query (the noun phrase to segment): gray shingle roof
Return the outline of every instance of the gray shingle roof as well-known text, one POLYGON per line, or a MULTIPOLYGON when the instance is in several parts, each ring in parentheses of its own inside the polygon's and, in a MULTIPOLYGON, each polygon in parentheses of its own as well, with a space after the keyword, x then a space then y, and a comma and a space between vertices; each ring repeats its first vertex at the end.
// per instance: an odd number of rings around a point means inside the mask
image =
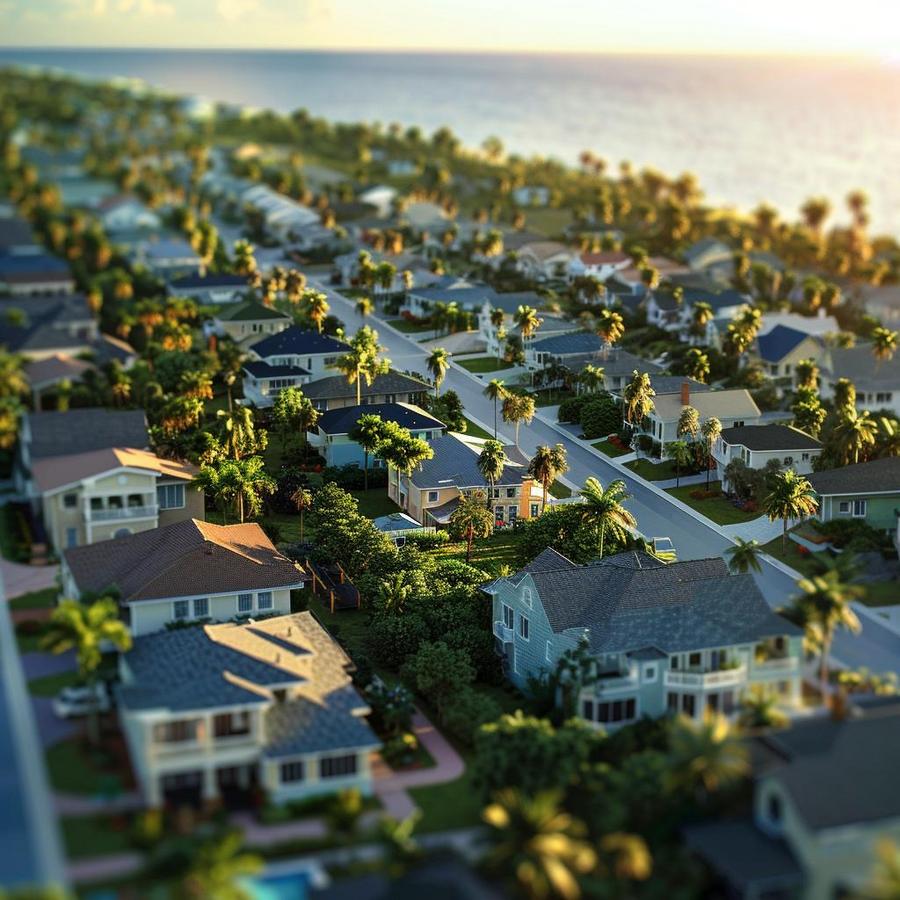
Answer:
POLYGON ((900 353, 896 354, 889 360, 879 361, 873 356, 871 344, 862 344, 849 348, 834 348, 830 350, 830 364, 826 362, 822 364, 823 370, 827 370, 833 381, 841 377, 846 378, 853 382, 858 391, 869 391, 882 389, 893 390, 900 388, 900 353))
POLYGON ((821 449, 821 442, 794 427, 778 424, 768 424, 753 426, 734 427, 723 429, 721 436, 724 442, 731 445, 741 445, 756 451, 813 450, 821 449))
POLYGON ((590 644, 593 652, 629 652, 653 647, 668 653, 749 642, 767 636, 800 633, 795 627, 771 611, 750 575, 730 575, 723 559, 719 558, 665 564, 651 555, 630 551, 583 566, 564 566, 558 559, 547 557, 540 570, 529 571, 552 629, 557 633, 570 629, 591 629, 590 644))
POLYGON ((900 492, 900 457, 885 458, 818 472, 811 475, 807 478, 815 490, 819 495, 900 492))
POLYGON ((29 449, 31 459, 35 460, 59 456, 65 456, 114 447, 130 447, 141 449, 149 447, 149 436, 144 410, 111 410, 103 408, 83 408, 60 412, 54 411, 28 414, 28 427, 31 437, 29 449))
MULTIPOLYGON (((433 458, 425 461, 412 473, 411 480, 419 488, 459 487, 485 487, 485 480, 478 468, 477 461, 481 446, 469 439, 463 440, 452 432, 428 441, 434 452, 433 458)), ((496 480, 496 485, 519 485, 527 475, 527 466, 520 464, 514 465, 505 465, 501 479, 496 480)), ((504 447, 508 458, 515 461, 521 458, 521 454, 513 455, 514 447, 504 447)))
POLYGON ((94 323, 84 295, 74 295, 21 297, 0 300, 0 343, 13 352, 27 353, 31 351, 51 349, 79 348, 91 343, 91 339, 78 333, 80 329, 67 327, 82 323, 87 327, 94 323), (11 310, 15 310, 25 315, 22 324, 16 324, 11 318, 11 310))
POLYGON ((418 407, 403 403, 387 403, 356 406, 340 407, 321 414, 317 424, 322 433, 335 435, 348 434, 355 426, 362 415, 376 415, 386 422, 393 422, 412 431, 443 429, 445 424, 418 407))
POLYGON ((265 379, 279 377, 300 377, 310 374, 307 370, 299 366, 283 365, 271 365, 263 361, 255 360, 249 360, 243 364, 243 369, 249 374, 258 379, 265 379))
POLYGON ((605 345, 605 341, 598 335, 591 332, 574 332, 535 340, 530 347, 535 351, 560 355, 587 353, 595 353, 601 350, 605 345))
POLYGON ((216 312, 215 319, 222 321, 253 321, 276 320, 290 320, 290 316, 281 311, 265 305, 257 301, 248 301, 241 303, 227 304, 216 312))
POLYGON ((253 345, 250 350, 264 358, 271 356, 327 353, 342 354, 347 353, 348 347, 346 343, 328 335, 296 326, 291 326, 283 331, 267 337, 253 345))
MULTIPOLYGON (((392 370, 387 374, 376 376, 371 385, 361 384, 361 396, 366 397, 387 394, 416 394, 431 391, 431 386, 422 380, 392 370)), ((305 396, 312 400, 326 400, 348 398, 356 398, 356 386, 349 384, 344 376, 338 375, 318 379, 305 384, 302 389, 305 396)))

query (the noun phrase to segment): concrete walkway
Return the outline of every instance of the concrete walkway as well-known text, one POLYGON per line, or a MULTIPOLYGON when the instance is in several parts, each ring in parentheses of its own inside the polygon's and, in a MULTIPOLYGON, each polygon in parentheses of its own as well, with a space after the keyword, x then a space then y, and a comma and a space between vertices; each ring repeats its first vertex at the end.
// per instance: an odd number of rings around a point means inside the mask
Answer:
POLYGON ((31 566, 13 562, 0 558, 0 570, 6 589, 7 599, 14 599, 24 594, 45 589, 56 586, 59 569, 58 565, 36 566, 31 566))
MULTIPOLYGON (((739 537, 745 540, 756 540, 762 545, 782 536, 784 523, 780 520, 771 521, 767 516, 762 516, 749 522, 732 524, 733 525, 722 526, 722 532, 732 540, 739 537)), ((798 524, 800 520, 792 520, 788 522, 788 530, 798 524)))

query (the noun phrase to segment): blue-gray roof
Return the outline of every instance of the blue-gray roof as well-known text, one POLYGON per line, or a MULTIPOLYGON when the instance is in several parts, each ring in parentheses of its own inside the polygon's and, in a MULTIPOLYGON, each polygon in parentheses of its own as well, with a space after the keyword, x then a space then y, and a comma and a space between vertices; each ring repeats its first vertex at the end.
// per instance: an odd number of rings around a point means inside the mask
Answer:
POLYGON ((70 275, 70 267, 66 261, 46 253, 38 253, 34 254, 10 255, 0 255, 0 278, 34 276, 46 275, 65 276, 70 275))
POLYGON ((373 524, 375 528, 383 533, 391 533, 422 529, 422 525, 406 513, 400 512, 396 512, 374 519, 373 524))
POLYGON ((495 293, 489 300, 491 306, 512 315, 523 305, 538 309, 542 307, 544 302, 542 297, 533 291, 524 291, 526 292, 503 293, 495 293))
POLYGON ((243 364, 243 369, 255 378, 262 379, 280 377, 296 377, 308 375, 310 373, 305 369, 297 366, 285 365, 271 365, 263 361, 248 361, 243 364))
POLYGON ((376 415, 386 422, 393 422, 412 431, 443 429, 447 426, 439 420, 418 407, 401 403, 385 403, 335 408, 321 414, 317 423, 319 430, 326 434, 338 435, 347 434, 355 427, 360 417, 364 415, 376 415))
POLYGON ((496 295, 492 288, 485 286, 465 286, 453 288, 447 288, 435 287, 410 290, 410 295, 431 302, 456 303, 459 307, 478 308, 486 301, 492 302, 496 295))
POLYGON ((798 330, 779 324, 766 334, 758 336, 757 340, 758 352, 761 359, 774 363, 779 361, 796 348, 808 335, 798 330))
POLYGON ((203 276, 195 275, 187 276, 172 280, 169 284, 172 289, 193 289, 223 287, 248 287, 248 282, 245 276, 229 274, 208 274, 203 276))
MULTIPOLYGON (((434 451, 433 458, 425 461, 412 473, 411 480, 419 488, 460 487, 478 487, 485 486, 486 482, 477 465, 479 453, 478 444, 471 445, 454 434, 445 434, 428 442, 434 451)), ((522 464, 523 456, 519 450, 511 445, 503 448, 508 457, 520 464, 516 465, 505 465, 502 477, 495 482, 498 485, 511 485, 520 484, 527 473, 527 462, 522 464)))
POLYGON ((288 355, 319 354, 326 353, 343 354, 347 352, 348 347, 346 343, 326 334, 296 326, 291 326, 285 330, 270 336, 251 346, 253 352, 264 358, 269 356, 288 355))
POLYGON ((596 352, 602 349, 606 342, 598 335, 591 332, 573 332, 536 340, 532 343, 530 348, 537 352, 565 355, 596 352))

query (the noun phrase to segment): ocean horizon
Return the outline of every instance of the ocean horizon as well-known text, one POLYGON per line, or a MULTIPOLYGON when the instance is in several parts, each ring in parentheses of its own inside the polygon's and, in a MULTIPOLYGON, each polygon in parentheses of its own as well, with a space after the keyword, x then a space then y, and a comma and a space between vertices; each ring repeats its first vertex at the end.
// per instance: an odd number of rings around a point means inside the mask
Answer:
POLYGON ((332 121, 414 124, 429 132, 446 125, 468 145, 477 146, 490 134, 499 137, 509 152, 553 157, 572 164, 585 148, 605 157, 613 168, 625 158, 638 167, 651 166, 673 176, 687 170, 697 174, 710 202, 748 210, 763 201, 775 204, 787 217, 796 217, 799 206, 810 195, 825 195, 834 203, 836 220, 846 220, 843 198, 852 189, 863 188, 871 197, 872 230, 900 235, 900 67, 874 61, 784 57, 737 57, 625 54, 430 53, 410 51, 106 49, 0 48, 0 64, 52 67, 95 79, 136 78, 162 90, 285 113, 301 107, 332 121))

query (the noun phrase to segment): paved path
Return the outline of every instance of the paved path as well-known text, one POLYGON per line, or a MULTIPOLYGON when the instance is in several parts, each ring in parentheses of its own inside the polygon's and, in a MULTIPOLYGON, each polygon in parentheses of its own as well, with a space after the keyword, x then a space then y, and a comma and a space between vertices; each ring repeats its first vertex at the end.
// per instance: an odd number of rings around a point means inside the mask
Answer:
MULTIPOLYGON (((772 521, 766 516, 762 516, 749 522, 739 523, 722 527, 722 531, 731 538, 740 537, 746 540, 756 540, 762 545, 782 536, 784 523, 780 520, 772 521)), ((799 524, 799 520, 787 522, 789 529, 799 524)))
POLYGON ((85 884, 93 882, 116 880, 127 876, 140 870, 144 864, 144 857, 140 854, 135 852, 88 858, 70 862, 67 868, 69 880, 77 884, 85 884))
MULTIPOLYGON (((539 413, 530 425, 520 429, 520 445, 525 452, 533 453, 538 445, 562 442, 567 448, 570 481, 581 485, 589 475, 596 477, 604 484, 617 478, 623 479, 631 496, 626 505, 636 517, 641 531, 648 536, 670 536, 674 542, 680 559, 695 559, 721 555, 734 543, 723 529, 624 467, 620 460, 604 457, 564 427, 539 413)), ((900 637, 871 619, 860 636, 838 635, 834 649, 835 657, 852 668, 866 666, 875 671, 894 671, 900 674, 900 637)), ((457 392, 469 417, 483 424, 493 422, 493 405, 483 394, 485 382, 453 363, 443 386, 457 392)), ((395 369, 425 373, 426 350, 389 326, 376 314, 367 321, 377 329, 395 369)), ((754 577, 764 596, 773 607, 785 605, 796 595, 796 572, 767 556, 762 572, 754 577)), ((351 302, 322 281, 310 277, 311 285, 327 293, 334 314, 341 318, 351 333, 364 324, 351 302)))
POLYGON ((59 569, 58 565, 36 566, 25 565, 0 558, 0 569, 7 593, 7 599, 14 599, 24 594, 56 586, 59 569))

